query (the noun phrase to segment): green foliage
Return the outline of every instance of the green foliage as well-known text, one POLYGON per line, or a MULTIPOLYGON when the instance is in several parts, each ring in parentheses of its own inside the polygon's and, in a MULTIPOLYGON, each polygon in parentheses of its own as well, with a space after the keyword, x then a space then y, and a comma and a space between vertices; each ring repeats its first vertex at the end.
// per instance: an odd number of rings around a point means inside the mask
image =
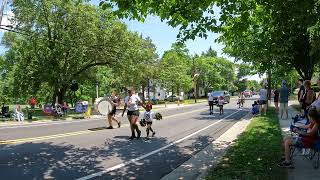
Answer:
POLYGON ((190 71, 190 60, 188 55, 184 46, 175 46, 174 44, 173 49, 165 52, 160 62, 160 69, 161 67, 160 73, 159 82, 162 87, 175 94, 175 92, 180 93, 178 92, 184 91, 186 92, 192 88, 192 78, 190 74, 188 74, 190 71))
MULTIPOLYGON (((6 53, 6 61, 15 64, 14 68, 6 67, 12 73, 10 79, 11 95, 14 97, 25 97, 31 94, 39 94, 44 101, 51 99, 53 102, 58 95, 60 103, 68 92, 72 81, 78 82, 82 88, 89 96, 93 95, 95 84, 98 83, 105 87, 110 84, 115 85, 120 89, 120 85, 115 82, 100 82, 101 76, 107 75, 109 78, 111 73, 115 76, 121 76, 123 79, 114 78, 118 83, 120 80, 129 83, 125 78, 129 76, 122 76, 126 73, 132 77, 144 74, 139 69, 149 69, 138 67, 138 65, 143 65, 155 59, 155 48, 150 39, 143 39, 136 34, 128 31, 125 25, 116 19, 108 9, 104 10, 98 7, 75 0, 66 1, 62 0, 42 1, 22 0, 18 0, 14 2, 12 9, 15 15, 14 20, 17 24, 17 29, 21 32, 27 32, 28 36, 10 33, 6 33, 3 40, 3 44, 9 49, 6 53), (95 68, 98 66, 107 66, 106 70, 95 68), (123 69, 127 69, 124 73, 123 69)), ((142 81, 143 77, 139 77, 138 84, 142 81)))
POLYGON ((234 86, 235 74, 235 67, 233 63, 223 58, 214 57, 208 56, 200 56, 202 57, 194 58, 195 70, 196 72, 200 74, 198 81, 199 85, 204 85, 205 90, 207 91, 210 89, 219 90, 223 89, 224 90, 228 90, 233 91, 236 87, 234 86))
POLYGON ((276 0, 264 1, 253 0, 249 1, 245 0, 214 0, 192 1, 191 0, 181 1, 172 0, 164 1, 153 0, 141 1, 105 0, 101 5, 107 7, 105 4, 112 6, 116 6, 115 14, 121 17, 137 19, 143 21, 149 14, 156 15, 173 27, 179 27, 180 31, 177 37, 178 41, 183 41, 197 37, 207 37, 207 32, 219 32, 223 35, 218 40, 226 45, 224 51, 228 54, 246 62, 250 62, 261 74, 268 70, 279 66, 295 68, 301 77, 305 79, 311 79, 314 72, 314 67, 319 65, 320 57, 320 32, 319 7, 320 3, 317 1, 303 1, 299 0, 283 1, 276 0), (215 13, 216 6, 221 9, 221 14, 215 13))

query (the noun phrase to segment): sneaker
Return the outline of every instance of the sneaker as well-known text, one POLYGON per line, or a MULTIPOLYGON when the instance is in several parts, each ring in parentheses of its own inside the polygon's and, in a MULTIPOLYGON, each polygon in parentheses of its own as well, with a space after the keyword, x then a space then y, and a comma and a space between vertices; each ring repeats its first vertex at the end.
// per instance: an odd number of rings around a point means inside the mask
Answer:
POLYGON ((137 133, 139 134, 137 134, 137 138, 140 138, 141 134, 141 131, 139 129, 137 133))
POLYGON ((283 161, 279 163, 278 164, 279 167, 289 168, 293 168, 294 167, 292 163, 290 162, 283 161))
POLYGON ((157 132, 153 132, 152 135, 152 137, 154 137, 156 133, 157 132))
POLYGON ((110 126, 105 129, 114 129, 112 128, 114 127, 110 126))
POLYGON ((118 122, 118 128, 122 127, 121 126, 121 122, 118 122))
POLYGON ((132 140, 137 137, 134 136, 132 136, 128 139, 131 140, 132 140))

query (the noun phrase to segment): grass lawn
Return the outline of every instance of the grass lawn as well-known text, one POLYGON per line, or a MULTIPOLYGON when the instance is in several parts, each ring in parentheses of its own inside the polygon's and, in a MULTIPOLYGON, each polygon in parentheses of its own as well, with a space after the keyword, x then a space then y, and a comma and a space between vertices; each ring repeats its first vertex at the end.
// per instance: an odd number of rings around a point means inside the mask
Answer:
POLYGON ((287 174, 286 170, 277 166, 276 163, 281 156, 281 145, 282 137, 277 116, 273 107, 268 112, 267 116, 255 117, 251 122, 244 133, 239 138, 235 144, 231 147, 218 165, 209 171, 208 175, 206 178, 207 180, 220 179, 257 179, 255 180, 287 179, 287 174))

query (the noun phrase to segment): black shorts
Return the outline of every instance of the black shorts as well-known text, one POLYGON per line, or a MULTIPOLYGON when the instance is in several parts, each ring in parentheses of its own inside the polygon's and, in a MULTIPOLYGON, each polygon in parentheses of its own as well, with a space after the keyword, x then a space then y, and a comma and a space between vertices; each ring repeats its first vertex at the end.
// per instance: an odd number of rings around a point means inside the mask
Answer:
POLYGON ((148 125, 152 125, 152 121, 146 121, 147 126, 148 125))
POLYGON ((213 106, 214 104, 214 102, 212 101, 208 101, 209 105, 209 106, 213 106))
POLYGON ((261 105, 267 104, 267 101, 265 100, 260 100, 259 103, 261 105))
POLYGON ((116 107, 113 107, 112 111, 108 114, 111 116, 112 116, 116 114, 116 107))
POLYGON ((139 110, 133 111, 129 111, 128 109, 127 116, 139 116, 140 114, 139 110))

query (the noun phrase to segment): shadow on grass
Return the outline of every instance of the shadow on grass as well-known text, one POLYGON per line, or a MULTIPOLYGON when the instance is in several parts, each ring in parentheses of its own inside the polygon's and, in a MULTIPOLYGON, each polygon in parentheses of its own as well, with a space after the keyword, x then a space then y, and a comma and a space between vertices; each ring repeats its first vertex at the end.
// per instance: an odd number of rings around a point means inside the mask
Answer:
POLYGON ((226 155, 220 163, 210 171, 206 179, 285 179, 287 175, 285 170, 276 166, 276 162, 281 156, 281 144, 282 138, 278 120, 274 109, 270 109, 267 116, 258 117, 254 118, 245 131, 239 138, 233 147, 228 150, 226 155))

